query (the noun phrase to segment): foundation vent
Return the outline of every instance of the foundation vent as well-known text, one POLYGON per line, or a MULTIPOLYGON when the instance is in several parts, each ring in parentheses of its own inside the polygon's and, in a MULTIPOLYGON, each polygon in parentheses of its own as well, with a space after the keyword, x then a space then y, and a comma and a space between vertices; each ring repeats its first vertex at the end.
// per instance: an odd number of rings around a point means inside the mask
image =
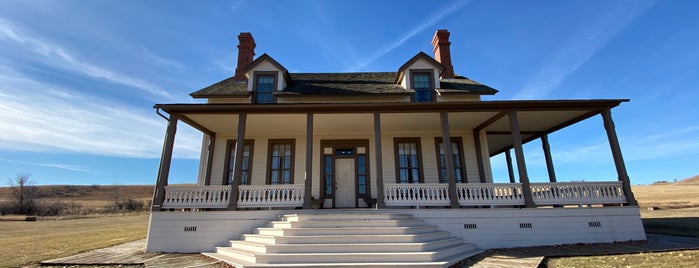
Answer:
POLYGON ((477 229, 477 225, 475 224, 464 224, 464 229, 477 229))
POLYGON ((597 228, 602 227, 600 221, 590 221, 592 222, 588 222, 588 227, 593 228, 597 228))
POLYGON ((529 229, 533 228, 532 223, 519 223, 519 227, 522 229, 526 228, 529 229))
POLYGON ((185 226, 184 228, 184 232, 196 232, 197 230, 197 226, 185 226))

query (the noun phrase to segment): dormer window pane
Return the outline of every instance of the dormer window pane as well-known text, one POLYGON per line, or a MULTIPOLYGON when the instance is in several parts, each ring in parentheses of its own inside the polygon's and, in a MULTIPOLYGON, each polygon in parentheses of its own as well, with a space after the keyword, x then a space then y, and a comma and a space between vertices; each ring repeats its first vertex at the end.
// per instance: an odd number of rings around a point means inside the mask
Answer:
POLYGON ((274 103, 274 99, 272 94, 275 88, 275 75, 256 75, 256 82, 255 93, 256 103, 274 103))
POLYGON ((432 80, 431 82, 432 77, 431 73, 423 72, 419 73, 413 73, 412 78, 412 87, 415 92, 415 96, 414 98, 415 102, 432 102, 432 80))

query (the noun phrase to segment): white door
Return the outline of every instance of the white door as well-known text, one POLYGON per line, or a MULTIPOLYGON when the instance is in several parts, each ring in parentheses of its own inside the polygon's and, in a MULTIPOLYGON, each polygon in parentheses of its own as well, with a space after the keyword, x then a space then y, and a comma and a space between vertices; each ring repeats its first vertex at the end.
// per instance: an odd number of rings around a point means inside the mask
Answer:
POLYGON ((335 176, 336 184, 335 207, 340 208, 354 208, 356 203, 355 186, 355 159, 345 159, 341 158, 335 160, 335 176))

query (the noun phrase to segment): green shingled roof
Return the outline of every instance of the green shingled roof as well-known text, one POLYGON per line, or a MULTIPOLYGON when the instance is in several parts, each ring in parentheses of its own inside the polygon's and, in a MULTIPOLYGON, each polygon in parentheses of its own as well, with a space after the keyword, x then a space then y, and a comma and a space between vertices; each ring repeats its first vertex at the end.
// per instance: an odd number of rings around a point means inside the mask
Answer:
MULTIPOLYGON (((355 95, 378 94, 412 94, 412 90, 403 88, 400 84, 395 83, 398 72, 365 72, 363 73, 290 73, 290 83, 283 91, 274 93, 280 95, 355 95)), ((190 94, 193 98, 199 98, 248 96, 247 82, 238 82, 231 77, 190 94)), ((453 79, 441 79, 439 91, 445 93, 496 94, 497 90, 464 77, 457 76, 453 79)))

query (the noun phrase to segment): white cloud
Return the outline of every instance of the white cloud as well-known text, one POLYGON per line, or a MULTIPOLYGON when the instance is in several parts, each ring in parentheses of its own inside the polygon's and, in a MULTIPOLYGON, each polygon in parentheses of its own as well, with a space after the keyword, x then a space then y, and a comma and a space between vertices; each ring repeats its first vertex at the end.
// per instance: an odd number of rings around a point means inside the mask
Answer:
POLYGON ((619 4, 607 10, 599 10, 604 17, 586 25, 582 31, 578 32, 556 52, 549 62, 541 69, 533 75, 512 99, 535 99, 542 98, 555 89, 570 75, 574 72, 596 53, 596 51, 602 47, 637 18, 644 14, 654 3, 653 1, 635 1, 631 2, 616 2, 612 4, 619 4))
MULTIPOLYGON (((110 156, 142 158, 158 158, 161 153, 166 122, 156 115, 152 110, 142 109, 79 93, 50 84, 36 81, 6 66, 0 66, 0 111, 0 146, 1 150, 52 152, 76 152, 110 156)), ((175 157, 184 158, 199 158, 201 135, 198 131, 185 127, 178 127, 175 146, 175 157)))
POLYGON ((57 163, 43 163, 39 164, 35 164, 39 166, 50 167, 74 171, 85 172, 89 172, 89 170, 82 166, 77 165, 73 165, 57 163))
POLYGON ((28 51, 28 53, 38 54, 42 57, 44 63, 54 67, 83 75, 93 78, 101 79, 141 90, 156 96, 172 99, 171 95, 163 89, 149 82, 113 71, 106 68, 89 63, 74 56, 62 47, 36 36, 6 20, 0 17, 0 39, 8 40, 28 51))
POLYGON ((367 66, 388 53, 392 51, 409 40, 409 39, 428 28, 434 25, 445 17, 459 10, 471 2, 471 0, 460 0, 445 8, 440 10, 439 12, 422 23, 381 48, 372 54, 369 58, 363 59, 349 70, 351 72, 357 71, 367 66))

